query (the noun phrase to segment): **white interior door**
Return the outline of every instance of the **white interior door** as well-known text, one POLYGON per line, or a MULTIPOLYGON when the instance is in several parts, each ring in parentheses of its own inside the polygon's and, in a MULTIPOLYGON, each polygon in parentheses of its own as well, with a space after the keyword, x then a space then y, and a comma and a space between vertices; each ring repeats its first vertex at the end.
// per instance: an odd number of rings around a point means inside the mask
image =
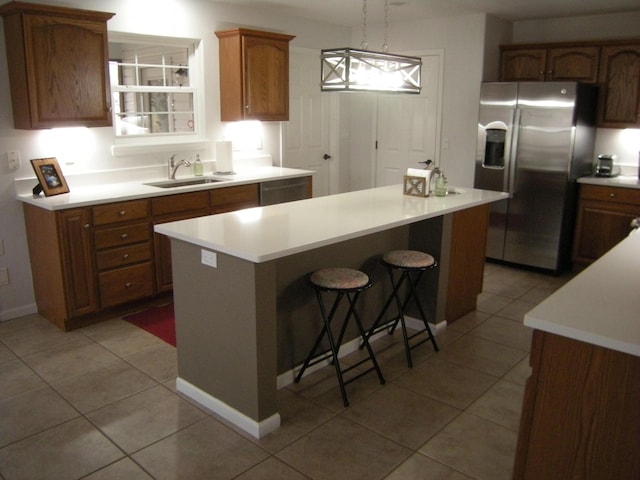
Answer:
POLYGON ((439 149, 440 123, 440 112, 441 70, 442 54, 422 55, 422 89, 420 95, 378 95, 377 122, 377 142, 375 176, 375 186, 401 184, 408 168, 423 168, 419 162, 430 159, 437 163, 437 153, 439 149))
POLYGON ((335 156, 331 151, 330 131, 331 119, 331 109, 330 94, 322 93, 319 88, 320 72, 320 55, 318 51, 292 48, 290 52, 290 121, 284 122, 283 135, 283 166, 316 171, 313 177, 313 196, 324 196, 331 192, 331 175, 336 161, 335 156))

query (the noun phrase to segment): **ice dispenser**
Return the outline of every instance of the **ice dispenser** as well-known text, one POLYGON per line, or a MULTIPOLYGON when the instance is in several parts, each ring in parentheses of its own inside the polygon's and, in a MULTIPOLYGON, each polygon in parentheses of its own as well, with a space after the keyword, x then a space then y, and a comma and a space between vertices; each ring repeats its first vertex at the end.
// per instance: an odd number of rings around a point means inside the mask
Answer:
POLYGON ((507 132, 505 129, 489 128, 485 130, 486 135, 485 146, 485 152, 483 164, 484 167, 495 168, 504 168, 505 164, 505 145, 507 132))

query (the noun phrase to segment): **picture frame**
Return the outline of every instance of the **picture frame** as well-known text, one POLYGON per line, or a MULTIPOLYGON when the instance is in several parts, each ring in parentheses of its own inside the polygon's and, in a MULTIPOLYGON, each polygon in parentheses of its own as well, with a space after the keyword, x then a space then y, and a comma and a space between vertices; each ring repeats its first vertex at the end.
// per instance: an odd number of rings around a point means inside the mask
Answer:
POLYGON ((69 191, 69 187, 63 174, 55 157, 48 157, 50 158, 31 159, 31 163, 39 182, 40 187, 46 196, 51 196, 70 192, 69 191))

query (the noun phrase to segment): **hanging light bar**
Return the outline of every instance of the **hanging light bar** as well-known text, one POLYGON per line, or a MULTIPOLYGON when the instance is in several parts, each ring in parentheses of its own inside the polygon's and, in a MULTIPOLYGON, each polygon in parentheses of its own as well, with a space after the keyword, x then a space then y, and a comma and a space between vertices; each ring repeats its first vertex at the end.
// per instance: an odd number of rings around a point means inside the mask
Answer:
POLYGON ((420 58, 393 54, 348 48, 321 50, 321 91, 367 91, 409 93, 420 93, 421 87, 421 67, 422 63, 420 58))
POLYGON ((393 54, 388 53, 387 33, 388 29, 388 0, 384 4, 384 37, 383 52, 368 51, 367 34, 367 0, 363 0, 363 34, 362 49, 342 48, 321 50, 321 91, 363 91, 409 93, 420 93, 421 87, 421 69, 422 63, 420 58, 393 54))

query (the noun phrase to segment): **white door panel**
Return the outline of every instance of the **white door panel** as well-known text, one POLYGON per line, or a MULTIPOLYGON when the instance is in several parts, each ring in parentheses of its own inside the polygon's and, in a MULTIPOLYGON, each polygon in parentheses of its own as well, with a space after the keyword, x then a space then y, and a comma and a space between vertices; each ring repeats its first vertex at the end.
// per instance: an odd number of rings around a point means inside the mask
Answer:
POLYGON ((439 129, 438 120, 439 116, 440 72, 441 54, 423 56, 422 92, 418 95, 378 95, 378 102, 376 167, 375 186, 400 184, 408 168, 422 168, 421 162, 430 159, 437 163, 437 153, 439 129))
POLYGON ((319 196, 328 195, 330 191, 330 173, 334 158, 324 159, 325 154, 334 157, 330 148, 330 127, 331 121, 330 94, 320 92, 319 86, 320 70, 319 52, 315 51, 299 49, 291 49, 290 54, 290 120, 284 123, 283 167, 298 168, 315 171, 313 178, 313 196, 319 196))

